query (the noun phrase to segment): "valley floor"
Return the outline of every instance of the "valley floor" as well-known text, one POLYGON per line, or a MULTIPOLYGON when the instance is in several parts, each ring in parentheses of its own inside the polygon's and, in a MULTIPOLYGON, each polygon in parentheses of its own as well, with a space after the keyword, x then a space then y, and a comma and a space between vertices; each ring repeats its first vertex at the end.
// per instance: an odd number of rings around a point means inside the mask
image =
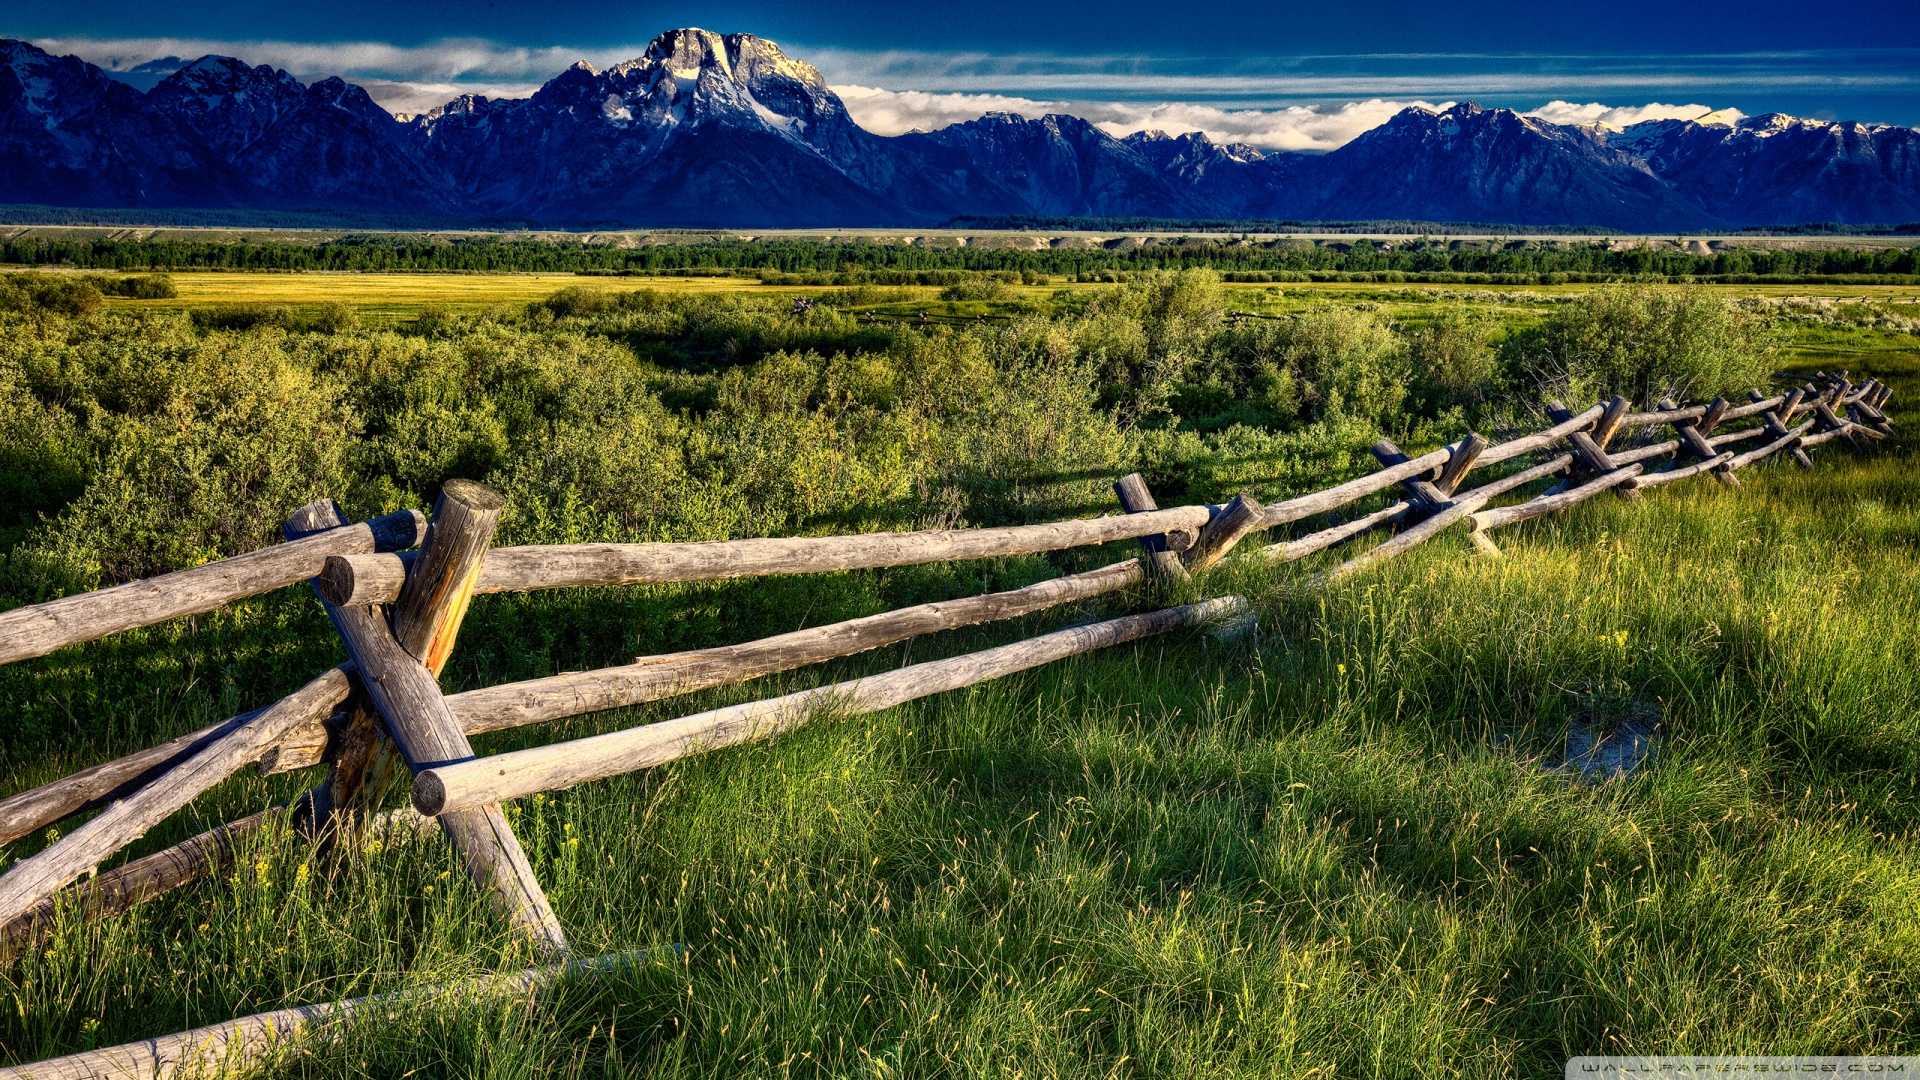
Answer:
MULTIPOLYGON (((174 272, 170 274, 180 294, 172 300, 108 299, 109 305, 131 309, 246 304, 286 305, 298 308, 335 303, 350 304, 372 319, 412 317, 432 305, 467 310, 538 301, 560 288, 575 287, 611 293, 647 288, 673 292, 814 296, 843 290, 831 286, 765 285, 750 277, 599 277, 549 273, 174 272)), ((1279 311, 1329 299, 1371 300, 1401 305, 1457 298, 1485 303, 1519 303, 1579 294, 1597 287, 1582 284, 1506 287, 1478 285, 1354 283, 1243 284, 1224 283, 1230 303, 1255 311, 1279 311)), ((1796 285, 1717 285, 1701 287, 1727 296, 1824 299, 1920 305, 1920 285, 1796 285)), ((882 287, 912 297, 906 302, 850 304, 848 311, 943 310, 939 286, 882 287)), ((1111 284, 1071 283, 1056 275, 1046 284, 1009 287, 1012 297, 1043 305, 1061 290, 1092 292, 1115 287, 1111 284)), ((986 313, 994 308, 976 304, 955 310, 986 313)))

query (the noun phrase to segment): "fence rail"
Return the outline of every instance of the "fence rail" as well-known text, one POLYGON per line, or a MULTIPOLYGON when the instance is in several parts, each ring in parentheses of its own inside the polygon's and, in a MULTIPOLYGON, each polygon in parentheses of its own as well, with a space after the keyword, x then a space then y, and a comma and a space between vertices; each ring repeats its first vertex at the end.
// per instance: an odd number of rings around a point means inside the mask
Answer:
MULTIPOLYGON (((488 757, 475 756, 466 737, 646 702, 839 658, 933 632, 1021 616, 1156 580, 1183 579, 1216 563, 1250 535, 1329 513, 1393 488, 1391 504, 1265 547, 1266 560, 1289 563, 1384 527, 1395 532, 1319 577, 1333 579, 1384 562, 1462 523, 1480 551, 1499 553, 1488 533, 1613 491, 1624 498, 1705 473, 1736 487, 1735 471, 1784 451, 1809 468, 1808 449, 1839 439, 1854 447, 1892 435, 1886 384, 1825 374, 1780 394, 1635 412, 1618 396, 1577 413, 1549 402, 1550 427, 1496 445, 1477 434, 1412 458, 1384 439, 1372 449, 1382 468, 1338 485, 1264 506, 1244 492, 1226 505, 1158 508, 1138 475, 1115 484, 1125 514, 1017 527, 669 544, 606 544, 489 548, 503 500, 476 483, 449 480, 430 520, 412 511, 350 525, 329 500, 302 507, 288 520, 286 543, 188 570, 0 613, 0 662, 11 662, 310 580, 353 659, 279 702, 0 801, 0 844, 93 809, 101 812, 0 876, 0 951, 23 949, 63 916, 101 919, 230 863, 239 841, 283 814, 319 845, 397 825, 394 813, 373 813, 397 761, 412 772, 413 824, 437 822, 506 918, 550 961, 569 956, 567 940, 499 807, 503 800, 607 777, 788 730, 823 711, 869 712, 1124 642, 1241 613, 1245 601, 1228 596, 1062 630, 982 651, 635 728, 488 757), (1053 551, 1138 539, 1141 557, 1007 591, 911 607, 730 646, 639 658, 631 664, 443 695, 437 683, 473 594, 842 571, 1053 551), (323 764, 328 777, 294 805, 252 815, 75 885, 115 853, 245 765, 272 774, 323 764), (1464 491, 1459 487, 1476 470, 1542 451, 1553 455, 1464 491), (1664 426, 1674 439, 1609 450, 1621 432, 1664 426), (1558 477, 1552 488, 1513 504, 1490 505, 1529 484, 1558 477), (1721 425, 1752 416, 1760 423, 1713 434, 1721 425)), ((13 1069, 17 1076, 89 1075, 65 1059, 13 1069)))

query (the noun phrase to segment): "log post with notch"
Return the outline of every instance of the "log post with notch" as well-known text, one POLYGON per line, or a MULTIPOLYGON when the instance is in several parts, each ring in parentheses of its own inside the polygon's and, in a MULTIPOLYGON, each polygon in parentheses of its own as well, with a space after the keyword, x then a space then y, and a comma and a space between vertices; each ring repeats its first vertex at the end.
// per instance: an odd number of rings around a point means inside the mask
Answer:
MULTIPOLYGON (((1700 461, 1711 461, 1719 456, 1719 452, 1707 442, 1701 426, 1692 419, 1675 419, 1671 424, 1679 438, 1681 448, 1700 461)), ((1711 473, 1725 486, 1737 489, 1741 486, 1739 480, 1723 465, 1714 468, 1711 473)), ((1726 406, 1724 399, 1716 399, 1701 419, 1711 418, 1716 424, 1720 417, 1714 410, 1718 406, 1718 413, 1724 413, 1726 406)), ((1658 411, 1678 411, 1679 405, 1670 398, 1663 398, 1658 405, 1658 411)))
MULTIPOLYGON (((1606 451, 1603 444, 1586 431, 1574 431, 1565 436, 1580 467, 1565 482, 1569 489, 1581 482, 1609 473, 1620 467, 1606 451)), ((1594 428, 1610 438, 1630 404, 1622 397, 1617 396, 1608 402, 1594 428)), ((1630 477, 1611 487, 1617 496, 1628 501, 1636 501, 1641 498, 1635 479, 1630 477)), ((1547 414, 1559 425, 1574 419, 1572 412, 1559 400, 1547 402, 1547 414)))
MULTIPOLYGON (((1445 508, 1450 502, 1449 494, 1433 482, 1445 473, 1444 465, 1427 473, 1402 480, 1399 487, 1409 496, 1422 516, 1429 515, 1445 508)), ((1370 448, 1371 453, 1382 466, 1389 467, 1404 464, 1412 460, 1391 439, 1383 437, 1370 448)), ((1455 460, 1451 455, 1448 464, 1455 460)))
POLYGON ((1191 570, 1205 570, 1223 558, 1246 536, 1261 528, 1261 504, 1249 494, 1241 492, 1204 526, 1195 544, 1184 553, 1183 560, 1191 570))
MULTIPOLYGON (((293 817, 295 826, 315 840, 330 843, 343 839, 358 842, 387 785, 397 754, 385 729, 356 677, 350 696, 328 720, 328 777, 298 801, 293 817)), ((290 542, 319 531, 345 526, 345 514, 332 499, 322 499, 298 508, 282 526, 282 536, 290 542)), ((312 583, 331 619, 337 613, 327 601, 318 578, 312 583)))
MULTIPOLYGON (((412 771, 473 759, 473 750, 442 696, 436 675, 450 654, 490 540, 505 504, 499 493, 472 481, 454 480, 444 484, 426 535, 389 620, 374 606, 333 607, 329 612, 359 671, 367 695, 412 771)), ((500 805, 492 803, 440 817, 442 828, 466 863, 477 884, 489 891, 502 914, 532 941, 536 954, 550 958, 568 953, 566 938, 500 805)))
MULTIPOLYGON (((1759 415, 1769 437, 1773 439, 1784 438, 1789 434, 1788 427, 1804 393, 1800 388, 1788 392, 1774 410, 1762 411, 1759 415)), ((1796 445, 1791 444, 1790 454, 1801 469, 1812 469, 1812 463, 1805 451, 1796 445)), ((1759 389, 1752 389, 1748 394, 1750 401, 1757 402, 1766 400, 1759 389)))

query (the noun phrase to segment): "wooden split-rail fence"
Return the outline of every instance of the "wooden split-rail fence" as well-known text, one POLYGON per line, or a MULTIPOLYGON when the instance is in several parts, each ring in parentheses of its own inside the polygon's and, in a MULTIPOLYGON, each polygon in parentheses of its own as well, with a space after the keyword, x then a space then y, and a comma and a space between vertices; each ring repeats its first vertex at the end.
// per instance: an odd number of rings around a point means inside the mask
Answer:
MULTIPOLYGON (((1245 616, 1243 600, 1227 596, 1065 629, 994 648, 610 733, 480 758, 469 736, 643 703, 850 655, 933 632, 1012 618, 1153 581, 1179 581, 1214 564, 1251 534, 1322 516, 1387 488, 1400 496, 1389 505, 1262 549, 1264 559, 1291 562, 1379 528, 1392 535, 1321 575, 1331 579, 1391 558, 1464 521, 1480 550, 1497 555, 1490 532, 1612 491, 1622 497, 1703 473, 1737 487, 1736 470, 1784 451, 1809 468, 1808 450, 1830 441, 1888 438, 1887 385, 1826 375, 1777 395, 1637 412, 1620 396, 1575 414, 1554 401, 1547 429, 1497 445, 1476 434, 1413 458, 1384 439, 1372 449, 1383 468, 1333 487, 1265 506, 1244 493, 1223 506, 1159 507, 1137 473, 1114 485, 1125 515, 1002 528, 710 542, 490 547, 504 499, 476 482, 448 481, 430 519, 411 511, 351 524, 330 500, 299 508, 284 525, 286 543, 175 573, 0 613, 0 664, 125 630, 215 609, 243 598, 310 580, 351 659, 271 705, 0 801, 0 845, 85 812, 94 816, 0 875, 0 952, 17 953, 63 918, 103 919, 230 864, 237 849, 276 818, 290 821, 317 845, 437 824, 500 913, 548 966, 497 978, 524 987, 604 961, 577 959, 500 805, 507 800, 656 766, 692 754, 774 735, 822 712, 864 713, 1181 627, 1245 616), (667 583, 889 567, 1052 551, 1129 539, 1141 543, 1140 557, 1013 590, 911 607, 736 645, 641 658, 633 664, 443 695, 438 681, 473 595, 568 587, 667 583), (293 805, 263 811, 99 874, 103 862, 244 766, 273 774, 324 764, 327 777, 293 805), (411 808, 379 811, 387 780, 402 764, 411 775, 411 808), (1464 491, 1469 473, 1529 455, 1541 459, 1464 491), (1496 507, 1493 500, 1548 477, 1559 481, 1537 497, 1496 507), (1621 448, 1621 432, 1665 427, 1673 438, 1621 448)), ((156 1040, 1 1070, 0 1077, 154 1076, 262 1054, 318 1021, 353 1013, 374 998, 251 1016, 156 1040)))

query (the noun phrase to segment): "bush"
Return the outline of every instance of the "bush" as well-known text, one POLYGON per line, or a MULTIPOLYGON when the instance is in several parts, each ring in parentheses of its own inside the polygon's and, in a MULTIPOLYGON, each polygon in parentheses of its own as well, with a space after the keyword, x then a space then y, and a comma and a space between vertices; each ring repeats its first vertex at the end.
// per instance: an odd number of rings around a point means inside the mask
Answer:
POLYGON ((1010 300, 1014 294, 1006 282, 993 278, 984 278, 971 279, 950 285, 939 294, 939 299, 946 301, 978 301, 993 302, 1010 300))
POLYGON ((1779 339, 1768 315, 1696 287, 1666 288, 1645 284, 1626 284, 1596 289, 1556 308, 1540 328, 1508 339, 1506 362, 1512 370, 1572 399, 1587 400, 1619 393, 1644 406, 1668 395, 1677 399, 1731 396, 1765 384, 1778 362, 1779 339))
POLYGON ((328 334, 336 334, 351 330, 360 324, 358 314, 349 304, 334 302, 322 306, 311 313, 305 320, 305 327, 314 332, 328 334))
POLYGON ((1429 322, 1408 334, 1412 376, 1420 398, 1431 407, 1479 404, 1488 400, 1499 391, 1502 381, 1498 355, 1491 345, 1499 324, 1488 312, 1462 306, 1449 306, 1437 312, 1429 322))
POLYGON ((611 298, 606 291, 578 286, 570 286, 556 291, 540 303, 557 317, 583 316, 600 312, 609 307, 611 298))
POLYGON ((26 370, 41 420, 0 433, 8 450, 84 467, 37 494, 45 510, 60 506, 58 520, 28 544, 37 562, 74 568, 81 588, 188 566, 272 543, 288 510, 321 495, 344 496, 359 422, 338 400, 339 390, 310 357, 289 351, 286 335, 202 337, 190 332, 191 321, 174 316, 125 322, 103 336, 80 330, 48 334, 27 351, 16 337, 0 361, 26 370))
POLYGON ((459 326, 460 316, 447 305, 425 305, 410 323, 410 329, 417 334, 432 337, 444 337, 453 334, 459 326))
POLYGON ((1393 419, 1404 406, 1410 376, 1407 346, 1400 337, 1373 312, 1334 307, 1310 309, 1291 319, 1251 321, 1223 332, 1217 345, 1219 359, 1237 389, 1261 402, 1276 422, 1343 416, 1381 424, 1393 419))
POLYGON ((289 329, 295 325, 294 311, 287 306, 252 303, 228 303, 193 310, 189 317, 195 327, 204 330, 248 331, 269 328, 289 329))
POLYGON ((82 318, 98 310, 103 301, 102 293, 92 280, 74 275, 25 272, 0 275, 0 309, 26 312, 39 311, 75 318, 82 318))
POLYGON ((103 293, 138 300, 171 299, 178 297, 178 290, 170 276, 163 274, 151 274, 125 277, 117 279, 105 278, 97 279, 97 285, 103 293))
POLYGON ((1212 345, 1225 311, 1219 276, 1211 270, 1192 269, 1139 275, 1120 289, 1098 295, 1087 304, 1082 353, 1092 363, 1101 383, 1103 404, 1118 409, 1125 423, 1167 411, 1180 384, 1189 380, 1212 356, 1212 345))

